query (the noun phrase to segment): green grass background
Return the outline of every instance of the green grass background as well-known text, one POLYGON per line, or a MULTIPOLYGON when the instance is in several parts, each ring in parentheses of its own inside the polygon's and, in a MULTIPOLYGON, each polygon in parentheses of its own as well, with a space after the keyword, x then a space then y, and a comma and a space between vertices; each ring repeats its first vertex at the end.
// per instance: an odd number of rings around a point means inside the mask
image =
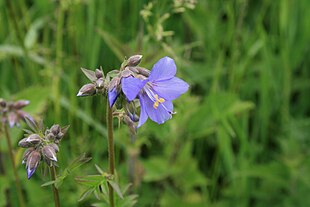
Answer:
MULTIPOLYGON (((116 153, 117 169, 121 185, 128 183, 128 159, 131 152, 138 152, 137 182, 141 183, 132 191, 139 195, 137 206, 195 206, 200 207, 253 206, 257 207, 274 206, 310 206, 310 69, 310 0, 263 0, 259 1, 243 0, 198 0, 193 10, 189 5, 177 6, 176 1, 100 0, 1 0, 0 5, 0 97, 11 100, 28 99, 32 103, 24 110, 38 117, 43 117, 47 126, 57 123, 71 126, 68 135, 63 139, 59 156, 60 171, 79 155, 85 152, 92 157, 91 161, 70 174, 59 189, 62 206, 88 206, 98 202, 93 194, 81 202, 76 202, 87 188, 75 182, 74 177, 97 173, 94 164, 107 171, 107 149, 105 119, 105 100, 101 97, 77 98, 76 94, 81 86, 87 82, 79 67, 94 69, 101 66, 105 72, 118 68, 126 55, 143 54, 141 65, 150 69, 158 59, 167 55, 175 59, 178 69, 177 75, 190 84, 190 91, 175 101, 176 115, 164 125, 158 125, 149 121, 139 130, 135 144, 131 144, 127 128, 123 124, 118 129, 116 120, 116 153)), ((28 206, 53 206, 51 189, 40 185, 49 180, 49 176, 43 176, 39 169, 29 182, 24 167, 18 164, 18 169, 28 206)), ((7 173, 0 176, 0 206, 18 206, 14 181, 5 141, 1 135, 0 144, 1 157, 7 173)), ((16 151, 16 159, 19 164, 24 150, 17 148, 17 141, 22 138, 22 130, 13 128, 11 132, 16 151)))

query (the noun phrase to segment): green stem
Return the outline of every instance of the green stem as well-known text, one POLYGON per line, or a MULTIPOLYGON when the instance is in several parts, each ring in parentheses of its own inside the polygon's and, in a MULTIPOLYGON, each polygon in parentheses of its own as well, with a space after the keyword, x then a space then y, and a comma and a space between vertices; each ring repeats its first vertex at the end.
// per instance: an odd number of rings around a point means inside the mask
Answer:
MULTIPOLYGON (((53 190, 54 198, 55 207, 60 207, 59 195, 58 190, 55 186, 55 184, 52 185, 53 190)), ((56 179, 56 171, 55 166, 51 166, 50 169, 51 177, 54 182, 56 179)))
POLYGON ((10 135, 8 130, 8 126, 4 124, 4 127, 5 135, 8 146, 9 149, 8 149, 10 157, 12 163, 13 171, 15 178, 16 187, 19 200, 19 203, 21 207, 25 207, 25 201, 23 196, 22 189, 20 183, 20 182, 17 171, 14 157, 12 144, 11 141, 10 135))
MULTIPOLYGON (((114 149, 113 130, 113 123, 112 108, 110 108, 109 103, 109 101, 107 101, 107 113, 106 117, 107 119, 108 137, 108 144, 109 162, 109 173, 112 175, 114 175, 115 163, 114 153, 114 149)), ((114 207, 114 194, 112 186, 108 183, 109 197, 110 207, 114 207)))

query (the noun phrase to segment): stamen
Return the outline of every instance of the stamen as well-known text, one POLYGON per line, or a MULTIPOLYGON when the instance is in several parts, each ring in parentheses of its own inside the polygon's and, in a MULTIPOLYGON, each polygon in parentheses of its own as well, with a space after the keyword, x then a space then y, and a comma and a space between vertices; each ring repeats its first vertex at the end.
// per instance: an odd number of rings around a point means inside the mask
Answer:
POLYGON ((154 95, 155 101, 153 105, 154 108, 157 109, 159 105, 159 103, 164 103, 165 101, 165 99, 161 98, 158 97, 158 94, 156 94, 154 95))

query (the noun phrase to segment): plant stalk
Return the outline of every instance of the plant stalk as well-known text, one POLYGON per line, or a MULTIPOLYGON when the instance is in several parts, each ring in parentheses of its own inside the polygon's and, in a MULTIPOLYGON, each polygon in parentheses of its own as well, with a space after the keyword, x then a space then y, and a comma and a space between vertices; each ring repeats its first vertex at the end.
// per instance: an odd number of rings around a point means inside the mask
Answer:
MULTIPOLYGON (((55 185, 54 183, 52 186, 53 190, 54 198, 55 207, 60 207, 59 195, 58 190, 55 185)), ((56 171, 55 166, 51 166, 50 169, 51 177, 54 182, 56 179, 56 171)))
MULTIPOLYGON (((107 112, 106 116, 107 120, 108 136, 108 145, 109 163, 109 173, 112 175, 114 175, 115 163, 114 146, 113 133, 113 123, 112 108, 110 108, 109 103, 109 101, 107 101, 107 112)), ((112 187, 108 182, 108 186, 109 196, 110 207, 114 207, 114 192, 112 187)))
POLYGON ((23 195, 21 186, 19 177, 17 171, 14 157, 13 150, 13 149, 9 132, 8 127, 5 123, 4 126, 4 128, 6 140, 8 145, 8 149, 10 157, 12 163, 13 171, 15 179, 15 181, 18 197, 19 203, 21 207, 25 207, 25 201, 23 195))

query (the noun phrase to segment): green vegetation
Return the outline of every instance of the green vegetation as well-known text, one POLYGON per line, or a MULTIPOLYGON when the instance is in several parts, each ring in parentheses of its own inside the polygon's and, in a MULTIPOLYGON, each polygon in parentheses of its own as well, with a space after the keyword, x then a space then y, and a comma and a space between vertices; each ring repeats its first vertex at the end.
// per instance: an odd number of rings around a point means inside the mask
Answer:
MULTIPOLYGON (((128 191, 138 195, 136 206, 222 207, 227 206, 253 206, 257 207, 274 206, 310 206, 310 58, 310 0, 290 1, 198 0, 196 4, 191 4, 191 0, 151 1, 63 0, 59 1, 25 0, 2 0, 0 4, 0 97, 11 100, 28 99, 32 103, 23 109, 38 118, 43 117, 46 125, 50 126, 55 123, 71 126, 61 145, 61 151, 57 153, 62 184, 59 188, 61 206, 89 206, 94 203, 104 206, 93 194, 85 195, 88 187, 80 184, 86 178, 98 183, 103 179, 97 176, 99 168, 108 171, 106 112, 106 100, 99 96, 88 98, 76 98, 79 88, 88 81, 80 70, 81 66, 93 70, 102 66, 104 72, 119 68, 125 56, 143 54, 141 65, 150 69, 157 60, 167 55, 175 59, 180 77, 191 85, 190 91, 174 102, 177 114, 163 126, 149 121, 138 130, 136 141, 131 143, 127 126, 115 123, 116 167, 122 191, 131 180, 135 186, 128 191), (78 157, 84 153, 93 159, 80 167, 67 167, 78 157), (132 159, 136 162, 135 169, 128 170, 132 159), (78 202, 82 195, 86 198, 78 202), (188 2, 180 5, 176 2, 188 2)), ((44 169, 39 168, 31 180, 27 180, 26 172, 21 163, 24 150, 16 147, 24 132, 19 128, 10 130, 17 168, 27 206, 53 206, 53 196, 50 186, 40 186, 50 180, 44 169)), ((0 206, 18 206, 18 197, 8 149, 2 130, 0 136, 0 159, 3 165, 0 169, 0 206)), ((123 199, 116 199, 116 206, 130 206, 135 195, 123 199)))

